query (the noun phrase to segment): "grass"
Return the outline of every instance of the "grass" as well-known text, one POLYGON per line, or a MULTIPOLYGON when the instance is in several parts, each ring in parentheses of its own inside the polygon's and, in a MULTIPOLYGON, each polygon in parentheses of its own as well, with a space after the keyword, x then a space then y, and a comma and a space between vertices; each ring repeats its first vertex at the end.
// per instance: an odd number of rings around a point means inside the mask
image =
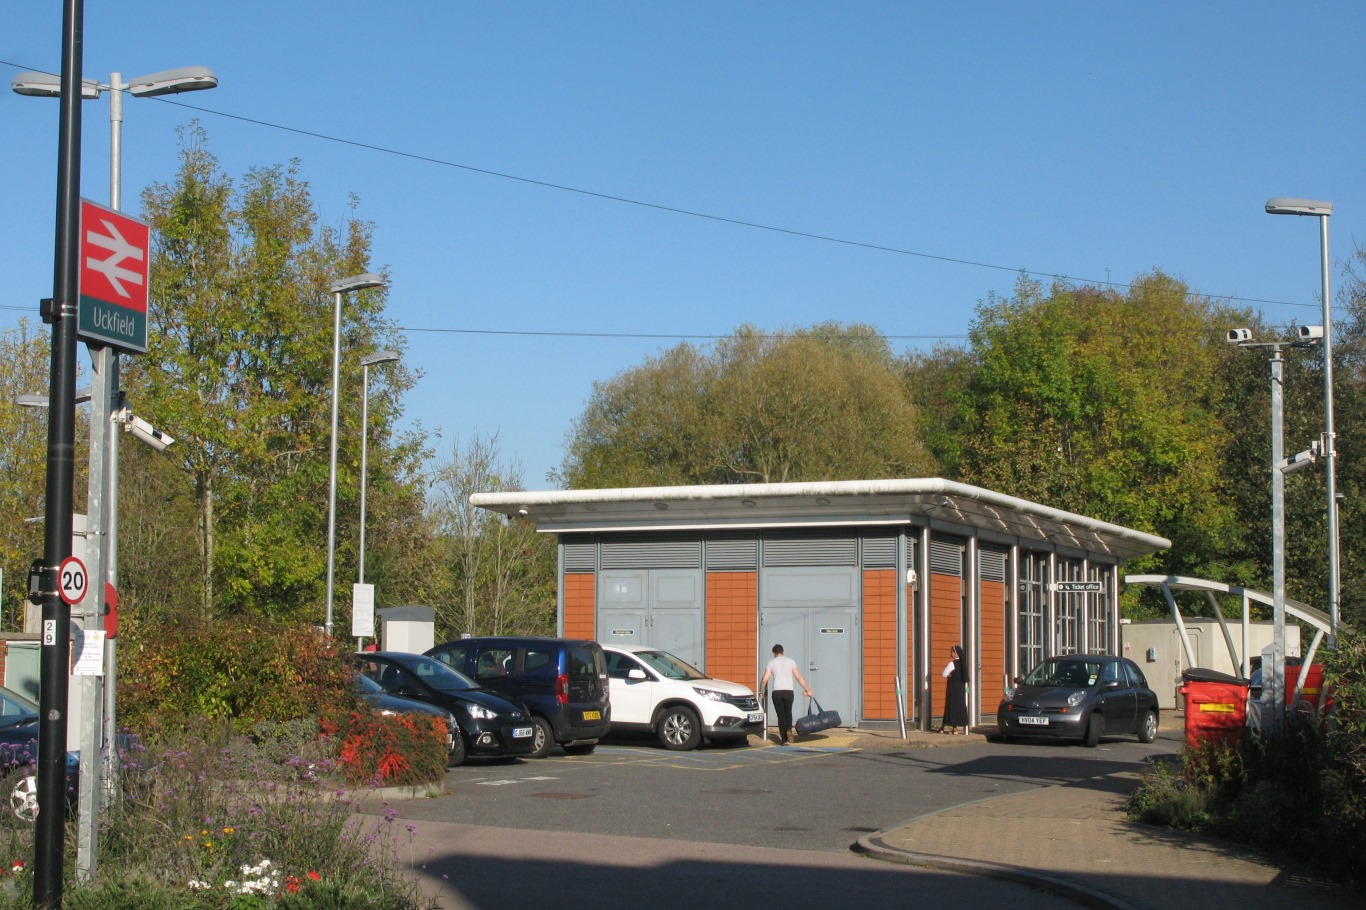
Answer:
MULTIPOLYGON (((233 735, 226 727, 174 736, 124 756, 121 796, 102 813, 94 881, 74 882, 74 829, 66 837, 68 852, 63 906, 77 910, 346 910, 424 910, 435 905, 423 899, 401 853, 416 831, 411 825, 398 825, 393 812, 383 817, 361 815, 324 738, 318 737, 316 725, 304 724, 255 736, 233 735)), ((0 910, 32 906, 33 831, 11 827, 0 831, 0 910)))

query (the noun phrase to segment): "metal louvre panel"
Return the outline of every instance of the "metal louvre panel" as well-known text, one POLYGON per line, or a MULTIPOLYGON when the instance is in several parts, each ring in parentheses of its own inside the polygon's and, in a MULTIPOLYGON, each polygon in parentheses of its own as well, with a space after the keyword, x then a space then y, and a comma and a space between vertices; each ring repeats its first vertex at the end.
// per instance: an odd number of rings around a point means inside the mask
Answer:
POLYGON ((717 537, 707 537, 706 542, 706 571, 740 571, 757 569, 758 553, 758 537, 735 538, 717 537))
POLYGON ((597 547, 596 539, 566 540, 563 544, 564 571, 569 572, 592 572, 596 570, 597 547))
POLYGON ((862 565, 866 568, 895 568, 897 537, 864 537, 863 544, 862 565))
POLYGON ((962 545, 955 539, 946 540, 932 539, 930 549, 930 569, 932 573, 947 576, 962 576, 962 545))
POLYGON ((643 568, 655 569, 666 568, 701 568, 701 539, 696 537, 688 539, 661 537, 606 539, 601 542, 601 568, 606 569, 643 568))
POLYGON ((844 537, 823 537, 765 537, 763 562, 765 567, 799 566, 857 566, 857 538, 852 536, 844 537))
POLYGON ((1006 573, 1007 555, 1006 551, 983 547, 979 551, 979 572, 981 580, 1002 582, 1006 582, 1006 573))

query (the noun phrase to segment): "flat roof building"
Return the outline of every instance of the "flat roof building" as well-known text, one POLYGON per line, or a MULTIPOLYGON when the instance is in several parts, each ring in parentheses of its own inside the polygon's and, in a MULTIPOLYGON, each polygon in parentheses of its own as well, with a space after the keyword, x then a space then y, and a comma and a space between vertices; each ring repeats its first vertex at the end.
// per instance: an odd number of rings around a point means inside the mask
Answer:
POLYGON ((558 628, 561 635, 655 646, 672 652, 714 676, 755 686, 772 644, 778 641, 798 664, 824 707, 861 726, 897 722, 899 715, 925 730, 942 714, 946 685, 941 673, 952 645, 963 644, 972 666, 969 711, 973 722, 993 713, 1008 682, 1045 656, 1084 652, 1119 652, 1118 585, 1123 564, 1172 546, 1165 538, 966 484, 926 478, 474 494, 471 504, 534 523, 538 531, 559 535, 558 628))

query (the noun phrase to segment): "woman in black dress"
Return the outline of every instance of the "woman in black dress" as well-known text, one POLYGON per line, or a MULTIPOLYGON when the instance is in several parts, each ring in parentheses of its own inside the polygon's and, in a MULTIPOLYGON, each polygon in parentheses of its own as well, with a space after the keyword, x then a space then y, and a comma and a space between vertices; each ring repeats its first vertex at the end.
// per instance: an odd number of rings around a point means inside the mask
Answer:
POLYGON ((956 734, 961 726, 965 732, 969 723, 967 699, 968 688, 970 680, 968 666, 963 648, 955 644, 951 649, 951 659, 944 669, 941 675, 948 680, 946 689, 945 704, 940 732, 945 733, 952 732, 956 734))

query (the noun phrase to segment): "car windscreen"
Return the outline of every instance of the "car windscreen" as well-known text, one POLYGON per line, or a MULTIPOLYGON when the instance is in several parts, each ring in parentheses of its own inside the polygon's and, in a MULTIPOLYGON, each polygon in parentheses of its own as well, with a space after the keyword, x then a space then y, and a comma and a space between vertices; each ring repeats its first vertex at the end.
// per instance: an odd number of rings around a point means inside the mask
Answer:
POLYGON ((1081 659, 1046 660, 1028 674, 1024 681, 1026 685, 1051 687, 1086 688, 1095 684, 1099 678, 1101 670, 1100 662, 1081 659))
POLYGON ((435 660, 424 659, 404 664, 404 668, 435 690, 442 692, 459 692, 479 688, 475 682, 463 674, 435 660))
POLYGON ((706 675, 670 653, 662 651, 634 651, 635 656, 651 668, 666 678, 675 679, 707 679, 706 675))

